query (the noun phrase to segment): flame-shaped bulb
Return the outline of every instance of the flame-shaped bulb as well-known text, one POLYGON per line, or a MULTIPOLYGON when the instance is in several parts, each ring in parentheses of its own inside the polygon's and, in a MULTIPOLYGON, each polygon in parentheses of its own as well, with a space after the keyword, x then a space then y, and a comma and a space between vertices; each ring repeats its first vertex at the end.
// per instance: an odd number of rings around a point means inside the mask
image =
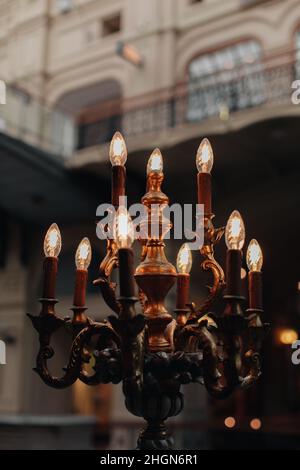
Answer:
POLYGON ((262 268, 263 262, 263 254, 260 246, 256 239, 252 239, 249 244, 247 251, 246 258, 247 265, 249 270, 253 272, 253 271, 260 272, 262 268))
POLYGON ((156 148, 152 153, 148 161, 147 168, 147 176, 151 173, 162 173, 163 169, 163 158, 160 149, 156 148))
POLYGON ((111 141, 110 146, 109 154, 111 163, 114 166, 124 166, 126 162, 127 158, 127 150, 125 141, 121 133, 116 131, 111 141))
POLYGON ((44 252, 46 257, 58 257, 59 254, 61 250, 62 243, 60 231, 56 223, 53 223, 49 228, 45 236, 44 243, 44 252))
POLYGON ((78 246, 75 257, 75 263, 78 270, 87 270, 89 266, 91 261, 92 253, 91 245, 89 239, 85 237, 82 240, 78 246))
POLYGON ((177 269, 178 273, 183 274, 189 274, 191 270, 192 266, 192 256, 191 251, 188 244, 184 243, 181 247, 178 253, 177 258, 177 269))
POLYGON ((213 165, 214 157, 212 147, 208 139, 204 138, 201 142, 197 151, 196 158, 196 163, 198 171, 198 172, 203 173, 210 173, 212 169, 213 165))
POLYGON ((245 228, 243 220, 239 212, 236 210, 232 212, 229 218, 226 226, 225 235, 226 244, 228 249, 234 249, 241 250, 243 247, 245 239, 245 228))

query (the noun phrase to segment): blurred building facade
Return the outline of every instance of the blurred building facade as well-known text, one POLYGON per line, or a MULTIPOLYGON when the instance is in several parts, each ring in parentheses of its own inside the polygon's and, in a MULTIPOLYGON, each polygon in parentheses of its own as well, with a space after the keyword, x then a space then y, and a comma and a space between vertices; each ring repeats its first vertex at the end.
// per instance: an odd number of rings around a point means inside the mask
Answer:
POLYGON ((229 0, 225 3, 218 0, 172 0, 147 2, 135 0, 112 1, 74 0, 51 1, 43 0, 1 0, 1 79, 7 83, 7 100, 9 105, 2 109, 1 126, 9 132, 67 157, 72 155, 72 160, 80 165, 97 158, 91 147, 109 140, 114 128, 122 127, 127 136, 131 136, 130 147, 135 150, 145 146, 145 136, 151 144, 154 135, 159 135, 162 144, 180 140, 185 141, 199 131, 199 121, 204 130, 208 118, 217 117, 208 124, 218 130, 231 112, 248 110, 234 119, 234 125, 238 127, 262 118, 272 105, 290 104, 290 83, 297 66, 298 57, 295 50, 299 44, 298 2, 291 0, 229 0), (116 53, 125 49, 124 55, 134 62, 141 60, 140 67, 127 62, 116 53), (279 74, 282 81, 275 80, 279 74))
MULTIPOLYGON (((94 178, 94 190, 101 185, 108 185, 107 145, 116 129, 124 133, 131 158, 127 166, 138 182, 136 191, 142 189, 147 152, 157 145, 165 151, 170 180, 170 190, 173 197, 192 199, 188 176, 192 175, 194 153, 201 136, 210 135, 220 159, 215 178, 216 206, 223 215, 238 196, 249 190, 242 203, 247 211, 251 195, 252 202, 262 197, 258 204, 262 213, 249 213, 249 223, 266 216, 270 228, 273 217, 264 206, 268 201, 260 187, 267 182, 272 189, 284 164, 279 157, 272 161, 269 155, 286 148, 283 142, 290 141, 292 171, 298 168, 294 155, 298 152, 297 129, 300 107, 292 104, 292 82, 300 77, 300 2, 296 0, 151 0, 0 0, 0 103, 0 133, 13 141, 8 152, 7 141, 2 144, 1 153, 4 167, 0 205, 4 210, 11 241, 10 249, 4 239, 2 246, 8 254, 2 264, 0 288, 4 291, 1 300, 5 321, 18 336, 10 345, 16 370, 3 367, 0 392, 0 408, 2 412, 19 413, 45 412, 42 404, 46 399, 56 412, 68 411, 91 412, 82 406, 82 397, 91 392, 77 390, 79 395, 70 401, 70 391, 58 396, 58 392, 47 390, 29 375, 36 348, 31 330, 24 317, 25 310, 33 307, 38 290, 40 277, 38 252, 42 237, 41 228, 56 217, 59 201, 47 198, 49 192, 62 187, 67 177, 67 191, 82 203, 79 214, 67 207, 59 213, 68 240, 79 240, 83 229, 89 231, 97 250, 92 217, 89 229, 81 194, 77 195, 78 180, 94 178), (19 203, 24 200, 26 180, 15 183, 15 174, 21 171, 19 163, 13 166, 4 159, 9 153, 20 156, 23 166, 31 146, 42 153, 35 156, 35 165, 39 158, 59 166, 53 187, 46 188, 38 171, 30 176, 32 185, 37 187, 26 207, 19 203), (28 233, 36 243, 29 244, 35 256, 26 263, 22 257, 24 240, 20 226, 27 230, 32 218, 40 232, 28 233), (250 189, 233 177, 239 166, 243 174, 256 182, 250 189), (186 169, 185 154, 189 154, 190 174, 178 184, 178 180, 186 169), (18 202, 14 201, 11 192, 18 186, 18 202), (45 205, 38 201, 48 190, 45 205), (26 144, 25 150, 19 148, 18 141, 26 144), (271 138, 260 146, 266 134, 271 138), (25 391, 20 392, 23 380, 26 384, 25 391), (7 184, 7 174, 13 176, 7 184)), ((88 185, 81 188, 89 215, 109 192, 100 191, 91 198, 88 185)), ((296 207, 298 197, 295 192, 286 200, 282 197, 280 210, 296 207)), ((120 396, 113 412, 115 421, 125 422, 129 417, 121 414, 122 400, 120 396)), ((126 447, 128 435, 120 426, 114 439, 126 447)), ((71 304, 71 288, 63 296, 63 307, 71 304)), ((290 187, 295 174, 286 176, 282 186, 290 187)), ((206 409, 206 399, 201 391, 200 408, 206 409)), ((189 420, 194 415, 195 409, 191 404, 187 413, 189 420)), ((95 295, 91 303, 95 311, 99 310, 95 295)), ((106 390, 102 402, 106 404, 111 390, 106 390)), ((44 179, 48 181, 48 167, 43 169, 44 179)), ((260 233, 269 242, 264 229, 260 233)), ((69 242, 69 252, 76 248, 69 242)), ((29 178, 29 172, 25 168, 24 175, 29 178)), ((134 189, 129 197, 137 196, 134 189)), ((66 197, 63 190, 58 196, 66 197)))

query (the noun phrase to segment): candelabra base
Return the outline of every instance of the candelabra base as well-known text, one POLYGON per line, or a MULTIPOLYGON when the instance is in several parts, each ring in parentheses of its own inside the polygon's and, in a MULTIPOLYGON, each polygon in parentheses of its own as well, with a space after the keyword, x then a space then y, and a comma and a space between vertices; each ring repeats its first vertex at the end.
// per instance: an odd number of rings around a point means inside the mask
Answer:
POLYGON ((211 396, 219 399, 226 398, 236 387, 247 388, 258 380, 261 374, 259 353, 267 326, 261 322, 258 312, 251 310, 246 318, 241 315, 235 298, 227 299, 228 303, 234 302, 234 306, 229 306, 227 313, 219 317, 209 314, 194 323, 187 322, 174 333, 174 352, 147 352, 145 321, 144 315, 134 315, 133 298, 120 298, 121 311, 119 317, 110 316, 107 321, 100 323, 94 322, 87 317, 85 326, 81 323, 82 330, 78 331, 78 325, 68 319, 61 320, 54 312, 55 299, 43 299, 42 313, 36 317, 29 315, 39 335, 40 345, 35 369, 45 383, 53 388, 60 389, 70 386, 78 379, 89 386, 101 383, 118 383, 122 381, 126 407, 131 414, 144 419, 146 426, 141 432, 137 444, 137 450, 171 450, 174 442, 164 423, 169 419, 176 416, 183 410, 184 401, 180 386, 191 383, 204 383, 211 396), (49 372, 48 363, 54 353, 50 343, 52 334, 64 325, 71 327, 76 335, 73 341, 68 364, 61 377, 55 377, 49 372), (90 360, 92 344, 96 345, 94 352, 95 361, 92 374, 87 374, 83 365, 90 360), (248 340, 244 355, 242 340, 246 335, 248 340), (240 373, 245 370, 245 374, 240 373))
POLYGON ((182 384, 190 382, 197 378, 194 374, 201 373, 201 358, 196 354, 187 356, 183 353, 176 354, 161 352, 159 353, 146 353, 144 360, 144 366, 143 383, 141 388, 137 388, 134 382, 130 381, 123 382, 123 390, 125 397, 125 403, 128 410, 131 414, 143 418, 147 424, 140 434, 137 445, 137 450, 165 450, 172 449, 174 442, 172 437, 165 424, 166 420, 179 414, 183 408, 183 396, 180 390, 182 384))

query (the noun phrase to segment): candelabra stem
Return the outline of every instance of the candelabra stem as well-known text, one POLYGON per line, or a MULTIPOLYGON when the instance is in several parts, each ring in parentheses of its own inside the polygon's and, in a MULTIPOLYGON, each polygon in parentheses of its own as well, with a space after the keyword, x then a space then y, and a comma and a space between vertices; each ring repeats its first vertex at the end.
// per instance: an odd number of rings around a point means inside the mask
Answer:
POLYGON ((146 426, 141 432, 138 439, 137 446, 137 450, 171 450, 174 444, 174 440, 171 434, 168 430, 166 426, 164 421, 148 421, 146 426))

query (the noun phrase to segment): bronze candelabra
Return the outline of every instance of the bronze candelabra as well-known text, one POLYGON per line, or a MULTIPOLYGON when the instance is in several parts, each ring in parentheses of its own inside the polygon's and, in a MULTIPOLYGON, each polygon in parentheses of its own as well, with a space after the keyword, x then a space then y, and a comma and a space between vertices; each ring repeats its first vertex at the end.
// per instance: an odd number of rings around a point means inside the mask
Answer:
POLYGON ((35 370, 46 384, 57 389, 70 386, 78 379, 89 385, 122 382, 126 407, 131 413, 144 419, 146 424, 138 439, 137 449, 172 449, 173 440, 165 425, 167 419, 180 413, 183 407, 182 385, 194 382, 202 383, 214 398, 226 398, 238 387, 246 388, 256 382, 261 373, 260 349, 268 326, 261 322, 262 306, 261 271, 262 253, 256 240, 252 240, 247 251, 247 262, 249 269, 249 309, 243 314, 241 288, 241 261, 245 232, 242 219, 238 211, 233 212, 226 226, 227 259, 226 264, 226 290, 224 273, 214 256, 214 247, 224 235, 225 228, 214 229, 211 205, 211 171, 213 154, 209 141, 204 138, 197 152, 198 182, 198 202, 204 206, 204 242, 200 249, 203 270, 212 272, 213 284, 206 300, 198 307, 188 301, 189 281, 191 265, 191 251, 185 243, 177 256, 177 270, 167 259, 164 252, 164 238, 171 226, 164 216, 164 209, 168 203, 168 197, 160 190, 164 177, 162 157, 158 149, 153 152, 148 163, 147 191, 142 200, 147 215, 140 225, 141 262, 135 270, 133 252, 130 246, 134 239, 132 222, 126 210, 119 205, 120 197, 125 195, 125 163, 127 155, 125 142, 120 133, 116 133, 111 143, 110 154, 112 165, 112 203, 116 211, 113 234, 107 240, 107 253, 100 265, 99 278, 93 282, 101 291, 104 301, 114 313, 102 322, 96 322, 86 315, 85 298, 87 271, 91 256, 91 249, 88 239, 83 239, 76 253, 76 281, 72 319, 62 319, 55 314, 55 281, 61 240, 58 227, 54 223, 47 232, 44 245, 45 255, 44 270, 45 274, 41 313, 37 316, 28 315, 39 334, 40 347, 35 370), (64 325, 73 332, 73 340, 69 361, 62 377, 53 377, 48 368, 48 360, 55 354, 50 344, 52 335, 64 325), (177 280, 177 300, 174 318, 164 305, 165 298, 177 280), (224 290, 225 310, 218 314, 211 313, 211 306, 224 290), (120 296, 116 295, 116 285, 110 280, 114 268, 119 268, 120 296), (94 372, 89 376, 84 366, 93 355, 95 359, 94 372), (154 224, 156 228, 155 235, 146 230, 154 224), (89 346, 92 338, 96 341, 93 352, 89 346), (139 299, 135 295, 135 282, 139 290, 139 299), (135 307, 138 301, 139 305, 138 314, 135 307))

